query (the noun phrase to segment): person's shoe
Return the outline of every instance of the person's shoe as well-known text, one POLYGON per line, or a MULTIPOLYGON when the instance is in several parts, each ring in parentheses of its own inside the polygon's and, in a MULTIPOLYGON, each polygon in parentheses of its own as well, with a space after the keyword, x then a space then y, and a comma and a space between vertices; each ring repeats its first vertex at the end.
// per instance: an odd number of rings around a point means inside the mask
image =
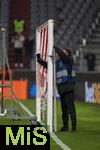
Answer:
POLYGON ((65 132, 63 131, 68 131, 68 128, 64 127, 62 127, 60 131, 65 132))

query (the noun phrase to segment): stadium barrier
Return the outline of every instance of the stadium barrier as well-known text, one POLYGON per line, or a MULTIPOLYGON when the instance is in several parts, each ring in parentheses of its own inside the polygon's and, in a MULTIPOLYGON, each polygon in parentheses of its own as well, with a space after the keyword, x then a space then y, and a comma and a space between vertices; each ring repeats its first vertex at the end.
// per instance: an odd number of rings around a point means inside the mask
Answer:
MULTIPOLYGON (((18 98, 18 99, 22 100, 26 100, 28 97, 28 80, 15 80, 17 81, 13 81, 13 86, 15 93, 18 98)), ((5 99, 10 100, 11 99, 10 95, 11 97, 11 89, 9 87, 5 87, 4 90, 4 95, 5 99)), ((5 85, 8 85, 9 83, 9 81, 5 81, 5 85)), ((3 81, 0 81, 0 85, 1 83, 3 81)))
POLYGON ((95 103, 96 103, 100 104, 100 83, 96 83, 95 86, 95 94, 94 92, 95 99, 95 103))

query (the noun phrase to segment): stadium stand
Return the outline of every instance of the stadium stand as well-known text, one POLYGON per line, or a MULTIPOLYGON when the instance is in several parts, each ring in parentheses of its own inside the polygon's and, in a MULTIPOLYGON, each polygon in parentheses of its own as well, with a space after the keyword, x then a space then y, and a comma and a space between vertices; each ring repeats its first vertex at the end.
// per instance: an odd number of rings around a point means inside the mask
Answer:
MULTIPOLYGON (((98 10, 97 5, 97 1, 91 0, 77 0, 76 2, 73 0, 64 1, 66 0, 58 1, 60 0, 55 0, 49 1, 51 0, 45 1, 47 0, 42 1, 42 0, 37 1, 35 0, 31 0, 31 15, 32 13, 31 20, 31 27, 33 27, 35 32, 36 27, 44 22, 50 18, 54 19, 55 21, 55 31, 54 29, 55 35, 55 44, 59 45, 63 47, 69 47, 73 49, 73 50, 80 49, 78 48, 82 47, 83 41, 84 38, 89 40, 90 36, 93 34, 92 31, 93 25, 97 19, 98 10)), ((83 69, 86 70, 86 69, 87 68, 83 69)))
POLYGON ((50 19, 55 19, 56 15, 56 1, 54 0, 48 0, 48 1, 46 0, 42 1, 44 0, 37 0, 39 1, 35 0, 31 0, 31 27, 34 31, 35 32, 37 26, 40 25, 45 22, 49 19, 52 18, 50 19))
POLYGON ((60 24, 62 25, 58 27, 58 30, 56 34, 55 38, 57 38, 57 42, 60 43, 61 46, 66 47, 68 45, 70 47, 75 49, 82 40, 84 31, 87 32, 86 29, 87 31, 87 26, 89 25, 89 21, 91 22, 92 17, 91 16, 95 13, 96 5, 93 4, 91 0, 88 1, 78 0, 76 4, 75 1, 72 0, 70 1, 71 0, 67 1, 62 10, 62 12, 60 11, 57 19, 59 20, 57 21, 63 22, 60 24), (62 41, 59 40, 62 39, 62 41))
MULTIPOLYGON (((20 15, 24 18, 25 22, 25 36, 26 36, 30 35, 29 34, 31 30, 35 36, 35 31, 37 26, 40 25, 49 19, 54 19, 55 23, 54 36, 55 34, 55 44, 59 45, 63 47, 68 47, 73 48, 74 52, 81 47, 82 49, 84 46, 84 51, 87 53, 91 52, 95 53, 96 57, 96 65, 95 70, 99 71, 99 64, 100 58, 98 54, 100 53, 99 50, 100 46, 99 42, 100 30, 100 15, 97 0, 76 0, 78 1, 72 0, 44 0, 28 0, 30 1, 25 0, 21 0, 19 5, 19 0, 9 0, 11 1, 4 0, 4 1, 9 3, 9 7, 8 7, 10 11, 6 11, 9 15, 9 43, 11 39, 13 27, 13 21, 16 17, 20 15), (84 38, 86 40, 86 44, 87 45, 83 46, 83 42, 84 38)), ((9 46, 9 60, 11 63, 14 62, 14 52, 12 48, 10 43, 9 46)))
POLYGON ((84 31, 87 32, 87 26, 91 23, 92 19, 92 17, 95 13, 96 9, 95 0, 94 2, 91 0, 84 0, 86 1, 81 0, 77 0, 76 4, 74 0, 70 0, 66 1, 65 0, 59 1, 60 0, 49 1, 51 0, 46 1, 38 0, 40 1, 32 0, 31 1, 32 5, 31 6, 31 15, 32 13, 31 25, 34 29, 34 31, 36 27, 44 22, 50 18, 55 19, 55 43, 59 44, 64 47, 67 45, 70 47, 74 48, 78 46, 76 45, 83 41, 82 40, 84 31), (61 39, 63 40, 60 40, 61 39))
POLYGON ((96 59, 96 64, 95 71, 100 71, 100 12, 98 11, 94 19, 94 20, 91 25, 91 30, 90 34, 88 38, 86 36, 86 46, 84 48, 85 53, 90 54, 91 54, 91 53, 95 55, 96 59))

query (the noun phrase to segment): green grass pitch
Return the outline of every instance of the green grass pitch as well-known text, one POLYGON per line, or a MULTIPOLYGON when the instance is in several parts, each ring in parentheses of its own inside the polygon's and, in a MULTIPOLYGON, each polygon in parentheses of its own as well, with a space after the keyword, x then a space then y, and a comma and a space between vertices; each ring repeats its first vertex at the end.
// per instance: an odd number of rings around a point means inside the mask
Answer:
MULTIPOLYGON (((69 131, 67 132, 60 132, 60 128, 62 127, 61 110, 60 103, 58 100, 57 105, 57 126, 58 130, 55 134, 69 147, 73 150, 100 150, 100 105, 94 104, 87 104, 83 102, 76 102, 77 120, 77 131, 76 133, 72 133, 71 130, 71 124, 69 121, 69 131)), ((30 125, 31 123, 31 121, 23 120, 10 120, 0 119, 0 125, 4 124, 5 125, 12 125, 10 124, 19 125, 30 125)), ((26 100, 28 101, 23 101, 23 103, 31 112, 35 114, 35 100, 26 100)), ((50 150, 61 150, 61 149, 51 138, 50 146, 50 150)), ((15 105, 14 107, 19 110, 19 112, 25 115, 21 108, 15 104, 14 104, 15 105)), ((7 103, 6 105, 8 108, 9 102, 9 101, 5 102, 7 103)))

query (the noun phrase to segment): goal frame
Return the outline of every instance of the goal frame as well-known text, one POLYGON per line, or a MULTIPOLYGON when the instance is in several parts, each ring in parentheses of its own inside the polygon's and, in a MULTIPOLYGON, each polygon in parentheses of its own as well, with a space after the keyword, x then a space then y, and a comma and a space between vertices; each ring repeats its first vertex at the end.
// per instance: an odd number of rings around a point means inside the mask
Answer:
MULTIPOLYGON (((48 88, 47 91, 48 91, 47 96, 47 126, 49 127, 49 131, 52 132, 53 116, 53 58, 52 60, 53 50, 54 40, 53 36, 54 20, 50 19, 49 20, 40 26, 36 28, 36 54, 39 53, 39 45, 40 41, 39 34, 40 30, 46 26, 48 26, 48 46, 47 59, 47 63, 48 69, 47 67, 48 73, 47 72, 48 85, 50 85, 46 88, 48 88)), ((39 122, 43 121, 41 119, 41 103, 40 105, 41 97, 39 96, 38 83, 38 76, 37 61, 36 62, 36 111, 37 121, 39 122)))

